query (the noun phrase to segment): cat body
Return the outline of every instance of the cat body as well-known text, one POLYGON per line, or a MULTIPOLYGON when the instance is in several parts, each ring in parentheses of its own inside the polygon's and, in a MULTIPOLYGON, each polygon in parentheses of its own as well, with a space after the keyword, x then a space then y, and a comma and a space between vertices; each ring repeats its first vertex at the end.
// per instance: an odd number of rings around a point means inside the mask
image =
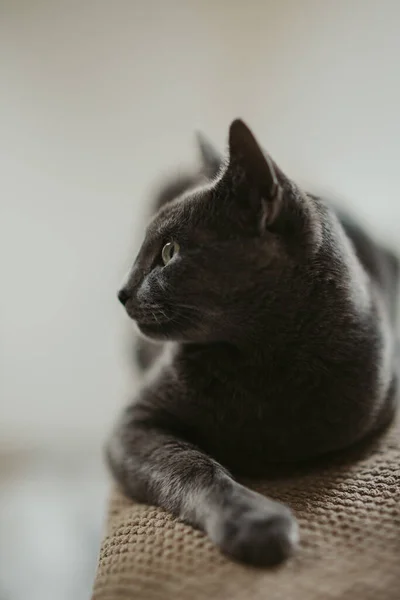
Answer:
POLYGON ((122 416, 108 447, 109 462, 124 491, 137 500, 157 504, 207 532, 226 554, 252 564, 273 564, 287 558, 298 541, 297 525, 288 508, 245 488, 235 480, 235 475, 263 475, 269 463, 301 460, 348 447, 389 422, 396 404, 395 333, 398 273, 397 259, 347 218, 338 216, 322 199, 303 193, 266 155, 243 122, 235 120, 230 129, 228 161, 224 165, 203 139, 201 145, 210 182, 196 187, 200 180, 189 179, 165 189, 157 201, 159 209, 149 224, 144 243, 120 295, 129 316, 135 320, 146 338, 139 347, 143 366, 149 366, 140 391, 122 416))

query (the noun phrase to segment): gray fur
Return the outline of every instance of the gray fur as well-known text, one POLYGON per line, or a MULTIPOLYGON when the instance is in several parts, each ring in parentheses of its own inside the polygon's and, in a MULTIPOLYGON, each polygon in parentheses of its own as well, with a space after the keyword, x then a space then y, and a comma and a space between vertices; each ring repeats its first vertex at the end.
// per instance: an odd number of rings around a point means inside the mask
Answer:
POLYGON ((146 337, 141 346, 150 351, 146 366, 152 362, 152 348, 159 356, 145 377, 141 390, 124 411, 108 446, 108 458, 114 474, 127 494, 136 500, 159 505, 202 530, 229 556, 251 564, 270 565, 284 560, 296 545, 298 537, 296 521, 288 508, 243 487, 235 478, 239 476, 264 476, 269 464, 307 459, 349 447, 386 424, 394 413, 396 384, 394 338, 397 297, 398 260, 355 225, 339 219, 330 207, 320 198, 305 194, 265 155, 244 123, 236 120, 230 128, 229 159, 215 180, 195 190, 165 195, 150 223, 122 296, 128 314, 146 337), (160 258, 163 245, 170 240, 179 242, 180 252, 165 267, 160 258), (146 339, 157 340, 157 346, 146 346, 146 339))

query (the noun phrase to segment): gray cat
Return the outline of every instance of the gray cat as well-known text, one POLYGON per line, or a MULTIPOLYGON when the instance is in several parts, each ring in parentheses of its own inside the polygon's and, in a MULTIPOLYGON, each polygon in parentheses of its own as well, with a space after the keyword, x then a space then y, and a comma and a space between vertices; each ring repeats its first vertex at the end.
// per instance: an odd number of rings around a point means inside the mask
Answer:
POLYGON ((229 130, 229 158, 224 162, 201 140, 209 181, 192 189, 200 181, 195 177, 177 181, 163 190, 157 202, 159 210, 149 223, 142 246, 118 298, 145 337, 158 343, 142 342, 140 353, 142 365, 152 365, 139 392, 123 413, 108 446, 108 457, 113 473, 125 492, 135 500, 160 506, 208 534, 226 555, 253 565, 277 564, 290 555, 298 541, 298 526, 289 508, 242 486, 234 477, 264 475, 270 463, 294 462, 346 448, 387 424, 394 413, 397 381, 395 369, 395 326, 399 267, 397 259, 370 239, 357 225, 338 217, 324 201, 299 189, 262 150, 245 123, 235 119, 229 130))

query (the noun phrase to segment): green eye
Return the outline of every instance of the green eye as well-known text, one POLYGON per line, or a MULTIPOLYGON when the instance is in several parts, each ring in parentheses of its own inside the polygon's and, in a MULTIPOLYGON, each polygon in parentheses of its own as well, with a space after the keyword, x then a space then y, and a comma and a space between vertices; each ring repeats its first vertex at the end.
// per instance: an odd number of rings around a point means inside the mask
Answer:
POLYGON ((164 265, 167 265, 174 256, 176 254, 179 252, 179 244, 176 242, 169 242, 164 245, 164 246, 162 250, 162 258, 164 265))

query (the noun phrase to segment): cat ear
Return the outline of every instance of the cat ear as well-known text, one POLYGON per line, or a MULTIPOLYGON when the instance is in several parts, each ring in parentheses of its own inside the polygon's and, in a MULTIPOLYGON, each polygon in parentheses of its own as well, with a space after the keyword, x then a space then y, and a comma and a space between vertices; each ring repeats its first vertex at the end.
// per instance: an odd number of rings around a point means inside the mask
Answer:
POLYGON ((198 131, 196 134, 197 142, 201 160, 204 172, 207 177, 211 179, 215 177, 218 173, 222 164, 222 158, 218 151, 214 147, 211 143, 204 135, 204 134, 198 131))
POLYGON ((252 202, 256 203, 256 208, 262 208, 262 226, 273 223, 280 209, 282 194, 282 189, 277 176, 277 169, 272 160, 262 149, 246 124, 241 119, 237 119, 232 122, 229 132, 229 162, 227 173, 238 173, 243 176, 256 194, 251 194, 252 202))

